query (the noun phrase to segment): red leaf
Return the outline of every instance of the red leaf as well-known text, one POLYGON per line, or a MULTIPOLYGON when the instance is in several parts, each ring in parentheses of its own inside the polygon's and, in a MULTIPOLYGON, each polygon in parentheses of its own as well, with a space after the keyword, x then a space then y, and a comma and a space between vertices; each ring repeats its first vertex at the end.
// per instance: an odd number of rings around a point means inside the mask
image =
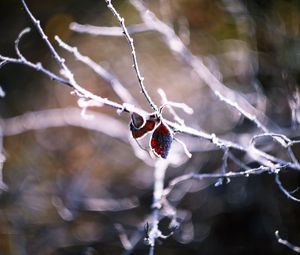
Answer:
POLYGON ((154 131, 151 138, 150 144, 151 148, 157 156, 161 157, 165 159, 167 158, 173 140, 173 136, 172 133, 168 127, 162 121, 154 131))
POLYGON ((133 112, 131 115, 130 129, 132 133, 133 138, 138 139, 136 138, 141 138, 146 134, 154 129, 158 121, 157 116, 155 115, 147 115, 146 118, 143 116, 137 113, 133 112))

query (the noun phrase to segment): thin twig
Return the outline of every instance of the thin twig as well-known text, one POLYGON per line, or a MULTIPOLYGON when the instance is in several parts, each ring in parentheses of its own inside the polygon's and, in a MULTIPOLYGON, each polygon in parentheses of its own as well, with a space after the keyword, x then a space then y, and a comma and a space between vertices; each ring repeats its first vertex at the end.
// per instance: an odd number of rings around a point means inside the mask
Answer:
MULTIPOLYGON (((21 64, 30 67, 30 68, 43 73, 47 76, 52 80, 56 81, 60 84, 66 85, 70 87, 72 87, 72 86, 67 80, 63 78, 58 76, 47 69, 46 70, 40 62, 34 63, 26 59, 14 58, 8 57, 1 55, 0 54, 0 59, 4 61, 1 63, 10 64, 8 63, 17 64, 21 64)), ((1 69, 1 65, 0 67, 1 69)))
POLYGON ((52 80, 54 80, 64 85, 73 86, 67 80, 63 78, 58 76, 52 72, 47 69, 44 68, 40 62, 34 63, 26 59, 26 58, 21 52, 19 48, 20 41, 21 41, 24 36, 25 35, 30 32, 30 28, 24 28, 19 34, 16 40, 15 41, 15 48, 18 58, 13 58, 0 55, 0 59, 2 60, 0 68, 6 64, 11 63, 18 64, 22 64, 31 68, 35 70, 43 73, 47 76, 52 80))
POLYGON ((118 20, 121 26, 122 30, 131 50, 131 53, 133 62, 133 66, 135 70, 137 76, 141 91, 144 95, 151 107, 154 111, 158 112, 158 108, 151 98, 146 89, 144 83, 144 79, 141 75, 139 69, 135 48, 132 37, 130 35, 125 25, 125 21, 123 17, 121 17, 114 7, 111 2, 111 0, 105 0, 107 4, 107 6, 118 20))
POLYGON ((138 104, 131 94, 130 93, 113 74, 109 72, 90 58, 81 54, 78 50, 77 47, 72 47, 66 43, 61 40, 57 35, 55 38, 59 45, 60 46, 66 50, 74 55, 77 60, 85 64, 91 68, 96 73, 111 85, 114 91, 124 103, 125 102, 138 106, 138 104))
POLYGON ((275 175, 275 180, 278 185, 278 186, 280 189, 287 197, 288 198, 296 202, 300 202, 300 199, 297 198, 292 195, 291 192, 287 191, 285 187, 283 185, 280 179, 279 174, 279 173, 275 175))
POLYGON ((127 110, 124 106, 109 100, 96 95, 87 90, 82 87, 75 81, 73 73, 70 70, 65 63, 65 59, 62 58, 57 52, 53 46, 48 39, 47 35, 46 35, 41 27, 40 22, 40 21, 35 18, 29 9, 25 2, 25 0, 21 0, 22 3, 25 10, 45 43, 49 49, 51 53, 51 54, 55 60, 61 68, 63 72, 63 73, 68 80, 70 84, 75 90, 78 95, 78 96, 94 100, 102 104, 107 105, 119 110, 123 111, 127 111, 127 110))
MULTIPOLYGON (((229 148, 226 147, 225 146, 223 155, 222 160, 221 172, 224 176, 226 174, 227 170, 229 154, 229 148)), ((218 186, 223 184, 226 179, 226 183, 229 183, 230 182, 230 178, 226 177, 228 178, 219 178, 219 179, 215 184, 215 186, 218 186)))
POLYGON ((287 152, 289 156, 296 166, 297 164, 300 168, 300 166, 299 162, 294 153, 292 149, 292 147, 295 143, 296 144, 300 143, 300 141, 298 140, 292 140, 290 139, 286 136, 282 134, 272 133, 263 133, 265 134, 261 134, 253 136, 250 142, 250 143, 255 145, 255 140, 262 137, 271 137, 280 144, 283 148, 287 149, 287 152))
POLYGON ((219 99, 228 103, 236 109, 247 118, 254 122, 257 126, 266 132, 268 130, 264 124, 269 122, 267 118, 264 114, 260 112, 254 107, 238 93, 228 88, 208 69, 200 58, 193 55, 191 51, 187 48, 172 28, 157 18, 156 15, 145 7, 142 1, 136 0, 130 0, 131 4, 135 7, 140 14, 142 19, 147 26, 155 30, 161 34, 164 41, 171 51, 175 54, 180 57, 180 59, 191 67, 196 73, 211 89, 219 99))
POLYGON ((15 41, 15 50, 19 58, 25 60, 25 57, 24 57, 19 49, 19 45, 20 41, 24 35, 30 32, 32 30, 29 28, 30 27, 26 28, 22 31, 19 34, 16 40, 15 41))
MULTIPOLYGON (((69 70, 65 64, 65 60, 59 56, 59 55, 53 46, 48 39, 48 37, 44 32, 42 28, 41 29, 40 21, 35 18, 29 9, 25 1, 26 0, 21 0, 21 2, 26 12, 30 18, 38 32, 41 36, 43 40, 46 44, 55 60, 61 67, 63 69, 66 71, 70 71, 69 70)), ((70 74, 68 74, 67 78, 71 78, 73 76, 70 74)), ((71 83, 72 85, 72 82, 71 83)))
POLYGON ((261 166, 257 168, 255 168, 249 169, 244 171, 236 172, 218 173, 202 173, 198 174, 193 172, 188 174, 182 175, 173 179, 169 184, 164 190, 164 194, 163 192, 164 197, 168 196, 175 186, 179 184, 188 180, 197 180, 199 181, 205 179, 227 178, 240 177, 245 176, 243 177, 247 177, 251 175, 256 175, 260 174, 264 172, 270 172, 271 170, 269 167, 261 166))
MULTIPOLYGON (((223 140, 217 137, 213 134, 209 134, 184 126, 173 123, 166 120, 165 122, 172 128, 177 131, 208 140, 217 146, 221 148, 226 147, 230 148, 234 148, 241 151, 247 152, 249 155, 262 164, 271 166, 272 162, 278 164, 288 166, 292 169, 300 170, 299 166, 294 163, 285 161, 274 157, 259 150, 252 149, 246 148, 238 144, 223 140)), ((47 44, 52 54, 55 55, 55 58, 63 69, 65 74, 69 81, 69 83, 75 90, 79 97, 82 97, 87 99, 94 100, 100 104, 108 105, 117 109, 121 111, 125 111, 130 112, 134 111, 134 107, 126 104, 120 104, 116 103, 104 98, 97 96, 86 90, 77 84, 72 73, 64 63, 64 61, 57 53, 45 35, 39 23, 33 16, 26 5, 24 1, 21 2, 27 7, 25 8, 28 12, 35 25, 47 44)), ((23 60, 17 59, 6 58, 2 61, 10 60, 12 62, 21 63, 25 64, 23 60)), ((33 67, 36 68, 36 66, 33 67)))
MULTIPOLYGON (((221 148, 225 147, 232 148, 242 151, 247 153, 260 163, 267 164, 267 160, 278 164, 287 165, 291 168, 295 169, 300 170, 299 165, 291 162, 288 162, 278 159, 259 150, 251 150, 235 143, 221 139, 217 137, 213 134, 209 134, 202 131, 195 130, 195 129, 165 120, 166 123, 175 130, 183 133, 204 139, 209 141, 221 148)), ((133 106, 126 104, 119 104, 102 97, 97 96, 86 90, 82 88, 73 80, 75 82, 76 90, 79 97, 83 97, 83 99, 88 99, 95 100, 96 104, 93 105, 107 105, 122 111, 132 112, 136 110, 133 106)), ((0 56, 5 61, 13 63, 23 64, 32 68, 36 70, 44 73, 52 79, 56 80, 61 83, 66 84, 74 88, 73 84, 57 76, 46 69, 44 69, 40 63, 35 64, 23 58, 18 59, 0 56)), ((291 141, 290 144, 298 143, 298 141, 291 141)), ((25 32, 21 32, 22 36, 26 34, 25 32)), ((20 40, 21 36, 17 39, 20 40)))
POLYGON ((185 125, 184 120, 178 116, 178 115, 174 109, 172 108, 175 107, 179 108, 183 110, 188 114, 193 114, 193 109, 184 103, 177 103, 169 101, 165 92, 163 89, 159 88, 158 91, 158 92, 161 97, 162 101, 162 105, 165 105, 173 117, 175 121, 179 123, 181 125, 185 125))
POLYGON ((241 168, 241 170, 247 170, 252 169, 248 166, 234 155, 234 154, 230 152, 229 151, 228 156, 235 164, 241 168))
POLYGON ((131 250, 133 248, 131 243, 126 233, 125 234, 125 230, 124 228, 121 224, 117 223, 115 223, 114 226, 117 231, 118 231, 119 237, 120 240, 125 250, 131 250))
POLYGON ((16 135, 33 130, 36 130, 54 127, 62 127, 67 125, 72 126, 80 127, 96 131, 101 132, 115 138, 119 139, 124 142, 128 143, 128 130, 127 125, 125 125, 121 122, 105 114, 91 111, 88 112, 88 114, 94 117, 90 120, 83 119, 80 115, 81 110, 75 107, 73 108, 53 109, 41 111, 33 112, 29 112, 19 116, 11 118, 5 119, 0 119, 0 127, 3 131, 3 136, 12 136, 16 135), (103 125, 104 122, 107 125, 103 125))

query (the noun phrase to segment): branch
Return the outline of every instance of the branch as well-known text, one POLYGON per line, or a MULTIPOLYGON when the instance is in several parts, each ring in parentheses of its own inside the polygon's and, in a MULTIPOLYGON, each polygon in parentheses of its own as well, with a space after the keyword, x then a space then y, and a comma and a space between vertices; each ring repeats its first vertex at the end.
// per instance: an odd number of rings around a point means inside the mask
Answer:
POLYGON ((277 239, 278 243, 280 243, 286 246, 292 250, 298 253, 300 253, 300 247, 298 246, 296 246, 292 244, 288 241, 283 239, 279 236, 279 232, 277 229, 275 232, 275 235, 277 239))
MULTIPOLYGON (((199 137, 209 141, 216 145, 217 147, 224 148, 224 147, 233 148, 247 153, 253 158, 262 164, 266 164, 270 161, 284 165, 287 165, 292 168, 300 170, 300 168, 298 164, 287 162, 276 158, 261 151, 257 150, 250 150, 238 144, 218 138, 214 134, 210 134, 185 126, 165 120, 166 123, 176 131, 197 137, 199 137)), ((96 103, 89 103, 83 104, 87 107, 90 105, 95 105, 99 106, 104 105, 110 106, 119 110, 119 111, 132 112, 136 111, 135 107, 128 104, 119 104, 102 97, 97 96, 86 90, 81 87, 73 80, 74 86, 69 82, 72 82, 72 78, 68 81, 63 80, 61 81, 62 78, 56 76, 56 75, 45 69, 44 69, 40 63, 34 64, 27 60, 19 51, 18 55, 21 57, 17 59, 6 57, 0 57, 4 58, 3 61, 14 63, 24 64, 38 71, 41 71, 51 78, 56 80, 64 84, 65 83, 74 88, 78 96, 84 100, 90 99, 96 103)), ((16 39, 16 47, 19 46, 19 42, 23 35, 24 35, 30 30, 26 29, 27 30, 21 32, 20 36, 16 39)), ((71 74, 71 78, 74 76, 71 74)))
POLYGON ((28 131, 56 127, 62 127, 67 125, 79 127, 92 130, 103 133, 110 136, 118 139, 128 144, 128 127, 121 122, 107 115, 101 113, 93 112, 88 112, 89 115, 93 117, 93 119, 89 120, 82 118, 80 114, 81 110, 77 108, 66 108, 64 109, 54 109, 35 112, 29 112, 19 116, 11 118, 5 119, 0 119, 0 126, 3 131, 3 136, 11 136, 20 134, 28 131), (103 125, 104 122, 107 125, 103 125))
POLYGON ((2 191, 6 191, 8 190, 8 186, 4 183, 3 178, 3 166, 6 159, 4 154, 3 141, 3 131, 1 127, 0 128, 0 190, 2 191))
POLYGON ((261 134, 253 136, 250 142, 250 143, 255 145, 255 140, 262 137, 271 137, 280 144, 283 148, 287 149, 287 152, 289 156, 296 166, 297 164, 300 168, 300 166, 299 162, 294 153, 292 149, 292 147, 295 143, 296 144, 300 143, 300 140, 292 140, 290 139, 286 136, 282 134, 272 133, 263 133, 265 134, 261 134))
POLYGON ((25 29, 21 31, 17 38, 15 42, 15 46, 16 52, 19 58, 14 58, 1 55, 0 56, 1 63, 0 68, 9 63, 20 64, 30 67, 30 68, 43 73, 47 76, 52 80, 57 81, 58 83, 72 87, 72 86, 67 80, 63 78, 58 76, 47 69, 44 68, 40 62, 34 63, 26 59, 21 53, 19 49, 19 44, 24 35, 25 35, 30 32, 30 28, 25 28, 25 29))
POLYGON ((162 206, 161 201, 163 194, 165 173, 169 163, 165 160, 161 159, 157 160, 155 168, 154 177, 154 190, 153 194, 152 213, 152 223, 151 228, 148 234, 148 239, 147 241, 150 246, 149 253, 149 255, 154 255, 155 240, 161 237, 163 238, 164 237, 159 229, 158 224, 159 224, 160 216, 160 211, 162 206))
POLYGON ((40 25, 40 21, 35 18, 29 9, 25 2, 25 0, 21 0, 21 2, 24 8, 34 25, 37 30, 41 36, 46 45, 49 49, 51 54, 60 67, 64 75, 67 79, 69 83, 75 90, 78 96, 84 98, 93 100, 97 102, 101 105, 103 104, 106 105, 110 106, 121 111, 129 111, 124 106, 109 100, 96 95, 87 90, 82 87, 75 81, 73 73, 70 70, 65 63, 65 59, 62 58, 57 52, 53 46, 48 39, 48 38, 44 32, 40 25))
MULTIPOLYGON (((116 37, 124 36, 123 29, 120 27, 105 27, 101 26, 101 27, 87 24, 83 25, 75 22, 70 23, 70 29, 73 31, 80 33, 87 33, 92 35, 111 36, 118 36, 116 37)), ((144 24, 135 24, 137 25, 133 25, 127 26, 127 28, 128 34, 132 35, 133 34, 151 31, 153 31, 144 24)))
MULTIPOLYGON (((221 148, 227 147, 236 149, 245 152, 254 159, 260 163, 269 167, 274 167, 275 170, 275 164, 279 164, 282 168, 282 166, 287 166, 293 169, 300 170, 299 165, 291 162, 287 162, 283 160, 274 157, 268 154, 253 148, 248 147, 244 147, 238 144, 218 138, 213 134, 208 134, 204 132, 196 130, 192 128, 176 124, 166 120, 165 122, 176 131, 180 132, 205 139, 211 142, 217 146, 221 148)), ((55 59, 61 67, 63 71, 65 76, 67 77, 68 83, 72 86, 79 97, 84 99, 91 100, 96 103, 92 105, 105 105, 110 106, 121 111, 129 112, 133 112, 136 110, 133 106, 126 104, 119 104, 102 97, 97 96, 81 87, 79 84, 77 84, 72 73, 65 64, 64 61, 58 54, 50 42, 47 38, 42 29, 38 20, 37 21, 29 10, 24 0, 21 0, 24 7, 33 22, 33 23, 42 37, 55 59)), ((125 34, 131 45, 133 45, 132 38, 126 32, 126 28, 124 24, 124 20, 118 14, 108 0, 108 5, 111 9, 114 14, 117 15, 125 34)), ((17 59, 6 58, 2 60, 5 62, 9 60, 19 63, 24 63, 23 58, 17 59)), ((133 49, 133 53, 135 57, 135 52, 133 49)), ((137 72, 138 77, 140 72, 137 72)))
POLYGON ((287 197, 288 198, 296 202, 300 202, 300 199, 297 198, 292 195, 291 192, 287 191, 286 188, 285 188, 280 180, 279 173, 277 175, 276 173, 275 180, 278 185, 278 186, 280 189, 287 197))
POLYGON ((130 93, 113 74, 110 73, 105 69, 90 58, 81 54, 78 50, 77 47, 72 47, 67 44, 61 40, 57 35, 55 38, 59 45, 60 46, 66 50, 74 55, 77 60, 85 64, 90 67, 90 68, 107 82, 110 84, 114 91, 119 97, 123 102, 127 102, 134 105, 138 106, 138 104, 131 94, 130 93))
POLYGON ((159 88, 158 91, 159 94, 161 98, 162 104, 163 105, 161 108, 165 106, 173 117, 173 119, 181 125, 184 126, 185 124, 183 119, 179 117, 175 110, 172 108, 174 107, 182 109, 185 113, 190 114, 190 115, 193 114, 193 109, 184 103, 179 103, 173 102, 168 100, 167 96, 163 89, 159 88))
POLYGON ((205 132, 197 130, 187 126, 183 126, 173 122, 167 120, 163 120, 176 131, 181 133, 186 134, 204 139, 212 143, 220 149, 224 149, 224 147, 230 148, 247 153, 252 159, 260 163, 260 164, 268 166, 270 168, 275 169, 277 168, 276 164, 282 167, 289 167, 295 170, 300 171, 300 167, 296 164, 292 162, 288 162, 284 160, 275 157, 271 155, 259 150, 252 146, 245 147, 241 145, 218 137, 214 134, 209 134, 205 132))
POLYGON ((149 95, 143 83, 144 79, 141 75, 139 70, 139 66, 138 66, 136 53, 135 48, 132 37, 130 35, 125 25, 125 22, 123 17, 121 17, 114 7, 111 2, 111 0, 105 0, 107 4, 107 6, 118 20, 121 26, 122 30, 131 50, 132 58, 133 62, 133 66, 135 70, 137 76, 141 91, 144 95, 146 99, 154 111, 158 112, 158 108, 149 95))
POLYGON ((117 223, 115 223, 114 226, 117 231, 119 235, 119 238, 123 246, 126 251, 131 250, 133 248, 131 243, 126 233, 125 234, 125 230, 124 228, 121 224, 117 223))
POLYGON ((199 181, 205 179, 229 178, 236 177, 240 177, 245 176, 243 177, 248 177, 251 175, 257 175, 265 172, 269 172, 273 170, 268 167, 264 166, 259 166, 261 167, 249 169, 244 171, 237 172, 217 173, 204 173, 198 174, 193 172, 188 174, 182 175, 173 179, 165 189, 164 188, 163 196, 166 197, 169 195, 176 185, 177 185, 188 180, 197 180, 199 181))
POLYGON ((262 123, 268 123, 269 121, 265 115, 259 111, 254 107, 238 93, 226 87, 204 64, 200 58, 193 55, 191 51, 187 48, 181 40, 176 34, 174 30, 166 24, 157 18, 154 13, 147 9, 141 1, 137 0, 130 0, 131 4, 135 7, 140 14, 143 21, 148 27, 160 33, 165 43, 174 54, 180 58, 183 62, 187 64, 195 71, 199 78, 205 82, 219 99, 225 102, 236 109, 244 116, 252 121, 260 128, 265 132, 267 131, 266 126, 262 123))

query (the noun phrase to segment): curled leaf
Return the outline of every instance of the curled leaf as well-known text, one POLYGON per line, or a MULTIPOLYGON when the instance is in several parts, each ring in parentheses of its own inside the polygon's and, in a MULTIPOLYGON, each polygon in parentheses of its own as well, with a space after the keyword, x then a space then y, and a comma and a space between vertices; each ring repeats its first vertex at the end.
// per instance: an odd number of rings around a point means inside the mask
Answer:
POLYGON ((141 115, 137 113, 133 112, 131 115, 131 122, 133 126, 137 129, 138 129, 142 128, 145 124, 146 122, 145 118, 141 115))
POLYGON ((152 116, 148 116, 146 120, 143 116, 142 116, 136 113, 132 113, 131 117, 130 128, 133 138, 138 139, 136 138, 141 138, 146 134, 149 132, 151 132, 155 127, 158 119, 152 116))
POLYGON ((151 138, 150 145, 151 148, 156 155, 165 159, 167 158, 173 140, 173 136, 171 130, 162 122, 161 122, 154 131, 151 138))

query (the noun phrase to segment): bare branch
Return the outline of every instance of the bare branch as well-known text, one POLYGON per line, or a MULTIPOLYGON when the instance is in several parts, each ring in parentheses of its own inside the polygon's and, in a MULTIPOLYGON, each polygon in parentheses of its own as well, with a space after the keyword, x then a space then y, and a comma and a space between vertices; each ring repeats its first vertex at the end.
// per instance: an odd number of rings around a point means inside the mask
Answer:
POLYGON ((43 73, 47 76, 52 80, 57 81, 58 83, 72 87, 70 83, 65 79, 58 76, 47 69, 44 68, 40 62, 35 63, 31 62, 28 60, 27 59, 13 58, 0 55, 0 59, 4 61, 1 63, 9 64, 7 63, 20 64, 30 67, 30 68, 43 73))
POLYGON ((192 157, 192 155, 189 151, 185 143, 179 139, 175 137, 174 136, 174 140, 180 144, 182 146, 187 157, 190 158, 192 157))
POLYGON ((157 18, 155 14, 149 10, 143 5, 142 1, 136 0, 130 0, 131 4, 138 10, 140 14, 142 19, 147 26, 155 30, 161 34, 163 39, 166 44, 175 55, 179 56, 182 61, 190 66, 196 73, 211 89, 215 95, 236 109, 247 118, 254 122, 257 126, 266 132, 268 130, 264 124, 270 122, 265 115, 257 110, 250 104, 239 94, 235 91, 233 91, 225 86, 204 64, 200 58, 193 55, 192 53, 184 44, 176 34, 174 30, 166 24, 157 18))
POLYGON ((139 66, 138 66, 136 53, 135 48, 132 37, 130 35, 125 25, 125 21, 124 20, 116 10, 113 5, 112 6, 111 0, 105 0, 107 4, 107 6, 118 20, 122 28, 125 37, 128 42, 129 46, 130 47, 133 61, 133 66, 135 70, 139 83, 141 91, 154 111, 158 112, 158 108, 149 95, 144 85, 144 79, 141 75, 139 70, 139 66))
POLYGON ((124 227, 121 224, 115 223, 114 226, 118 232, 120 240, 125 250, 131 250, 133 248, 131 243, 127 235, 126 235, 124 227))
POLYGON ((3 178, 3 166, 6 159, 4 154, 3 141, 3 131, 1 127, 0 128, 0 189, 2 193, 2 191, 6 191, 8 190, 8 186, 4 183, 3 178))
POLYGON ((162 205, 161 203, 163 194, 165 173, 169 163, 165 160, 161 159, 158 159, 156 163, 154 175, 154 190, 153 194, 152 213, 152 221, 151 228, 148 235, 149 235, 148 242, 150 246, 149 255, 155 254, 154 253, 155 242, 158 237, 159 239, 162 235, 161 231, 160 231, 158 226, 160 218, 160 212, 162 205))
POLYGON ((69 70, 65 64, 65 60, 59 56, 59 55, 53 46, 48 39, 48 37, 44 32, 42 28, 41 29, 40 21, 35 18, 29 9, 25 1, 26 0, 21 0, 21 2, 26 12, 30 18, 38 32, 41 36, 43 40, 46 44, 55 60, 60 66, 63 69, 67 72, 66 76, 70 79, 70 83, 72 84, 72 78, 73 76, 71 75, 69 70))
POLYGON ((52 72, 47 69, 44 68, 41 63, 34 63, 26 59, 19 49, 19 45, 21 40, 23 36, 30 32, 30 28, 25 28, 25 29, 21 31, 17 38, 15 42, 15 49, 17 54, 19 58, 13 58, 0 55, 0 60, 2 60, 0 67, 0 68, 9 63, 20 64, 30 67, 30 68, 43 73, 47 76, 52 80, 56 81, 64 85, 72 86, 67 80, 63 78, 58 76, 52 72))
MULTIPOLYGON (((93 35, 110 36, 118 36, 116 37, 124 36, 123 31, 123 29, 119 27, 113 27, 95 26, 87 24, 83 25, 75 22, 70 23, 70 29, 73 31, 80 33, 85 33, 93 35)), ((127 28, 128 34, 132 35, 133 34, 151 31, 153 31, 144 24, 135 24, 137 25, 133 25, 127 26, 127 28)))
MULTIPOLYGON (((264 164, 268 164, 266 160, 271 161, 285 165, 289 164, 289 167, 296 169, 300 169, 299 165, 293 163, 289 163, 262 152, 258 150, 250 150, 232 142, 224 140, 218 138, 213 134, 208 134, 204 132, 200 131, 184 126, 176 124, 166 120, 166 123, 175 130, 183 133, 202 138, 208 140, 217 146, 221 148, 225 147, 232 148, 246 152, 255 159, 264 164)), ((44 73, 48 76, 62 83, 66 83, 74 88, 75 85, 76 89, 75 90, 78 94, 78 96, 87 99, 95 100, 96 104, 93 105, 106 105, 111 106, 121 111, 131 112, 136 110, 133 106, 126 104, 119 104, 111 101, 105 98, 100 97, 95 95, 79 86, 75 81, 71 79, 72 83, 64 81, 66 80, 61 81, 61 78, 52 73, 46 69, 44 69, 40 63, 35 64, 23 58, 16 59, 7 57, 0 56, 3 60, 8 62, 15 63, 24 64, 36 70, 40 71, 44 73)), ((24 31, 21 35, 25 35, 24 31)), ((19 40, 22 38, 19 36, 19 40)), ((292 143, 299 142, 296 141, 292 143)), ((73 77, 73 73, 71 76, 73 77)))
POLYGON ((298 253, 300 253, 300 247, 298 246, 293 245, 293 244, 288 241, 281 238, 279 234, 279 232, 277 229, 275 232, 275 235, 277 239, 278 243, 280 243, 286 246, 292 250, 298 253))
POLYGON ((46 44, 50 51, 52 55, 61 68, 63 73, 68 80, 70 85, 74 88, 78 96, 94 100, 100 103, 117 109, 123 111, 128 111, 124 106, 109 100, 96 95, 87 90, 82 87, 75 81, 73 73, 70 70, 65 63, 65 59, 62 58, 57 52, 53 46, 48 39, 48 38, 44 32, 40 25, 40 21, 35 18, 29 9, 25 2, 25 0, 21 0, 22 3, 25 10, 29 16, 43 40, 46 44))
POLYGON ((130 93, 113 74, 109 72, 90 58, 81 54, 78 50, 77 47, 72 47, 67 44, 61 40, 57 35, 55 38, 59 45, 66 50, 74 55, 77 60, 87 65, 88 66, 96 73, 111 85, 114 91, 119 97, 123 102, 127 102, 134 105, 138 106, 138 104, 135 99, 134 99, 130 93))
POLYGON ((193 172, 188 174, 182 175, 173 179, 169 184, 164 190, 163 195, 164 197, 168 196, 175 186, 179 184, 188 180, 197 180, 199 181, 205 179, 227 178, 240 177, 245 176, 243 177, 247 177, 251 175, 256 175, 260 174, 264 172, 270 172, 271 170, 269 167, 261 166, 257 168, 254 168, 243 171, 237 172, 217 173, 204 173, 198 174, 193 172))
POLYGON ((298 160, 293 151, 291 146, 289 146, 287 150, 289 156, 294 163, 294 164, 299 166, 300 167, 299 161, 298 160))
POLYGON ((179 103, 173 102, 168 100, 167 96, 163 89, 159 88, 161 89, 158 89, 158 92, 162 99, 162 105, 166 107, 173 116, 174 120, 180 124, 181 125, 185 125, 184 120, 178 116, 178 115, 173 108, 174 107, 179 108, 183 110, 188 114, 193 114, 193 109, 184 103, 179 103))
POLYGON ((228 158, 230 158, 235 164, 241 168, 241 170, 248 170, 251 168, 249 167, 243 162, 234 155, 233 153, 229 152, 228 154, 228 158))
MULTIPOLYGON (((224 176, 226 174, 227 170, 229 154, 229 148, 225 147, 224 150, 223 158, 222 159, 222 163, 221 172, 224 176)), ((230 178, 226 177, 228 178, 219 178, 219 179, 215 184, 215 186, 218 186, 223 184, 226 179, 226 183, 229 183, 230 182, 230 178)))
POLYGON ((127 197, 129 198, 115 199, 110 199, 106 198, 102 199, 96 198, 88 198, 83 200, 83 206, 85 210, 90 211, 96 211, 100 212, 107 211, 122 211, 131 209, 137 207, 139 204, 137 197, 127 197))
POLYGON ((25 58, 22 54, 19 49, 19 45, 21 38, 22 40, 23 35, 24 35, 30 32, 32 30, 29 28, 25 28, 24 30, 20 32, 20 33, 15 41, 15 50, 17 54, 20 59, 25 59, 25 58))
POLYGON ((63 109, 55 109, 36 112, 29 112, 19 116, 7 119, 0 119, 0 126, 3 131, 3 136, 11 136, 20 134, 31 130, 35 130, 48 128, 55 127, 60 127, 68 125, 80 127, 101 132, 115 138, 117 138, 127 143, 128 143, 128 130, 127 126, 113 118, 107 115, 95 112, 89 112, 89 114, 93 116, 93 120, 89 120, 83 119, 80 115, 81 110, 77 108, 67 108, 63 109), (103 123, 108 123, 105 125, 101 124, 103 123))
POLYGON ((299 199, 295 197, 291 194, 292 192, 287 191, 285 187, 283 185, 280 179, 279 174, 279 173, 275 175, 275 180, 278 185, 278 186, 283 193, 290 199, 296 202, 300 202, 300 199, 299 199))
POLYGON ((0 87, 0 97, 3 97, 1 98, 5 97, 5 92, 1 86, 0 87))

